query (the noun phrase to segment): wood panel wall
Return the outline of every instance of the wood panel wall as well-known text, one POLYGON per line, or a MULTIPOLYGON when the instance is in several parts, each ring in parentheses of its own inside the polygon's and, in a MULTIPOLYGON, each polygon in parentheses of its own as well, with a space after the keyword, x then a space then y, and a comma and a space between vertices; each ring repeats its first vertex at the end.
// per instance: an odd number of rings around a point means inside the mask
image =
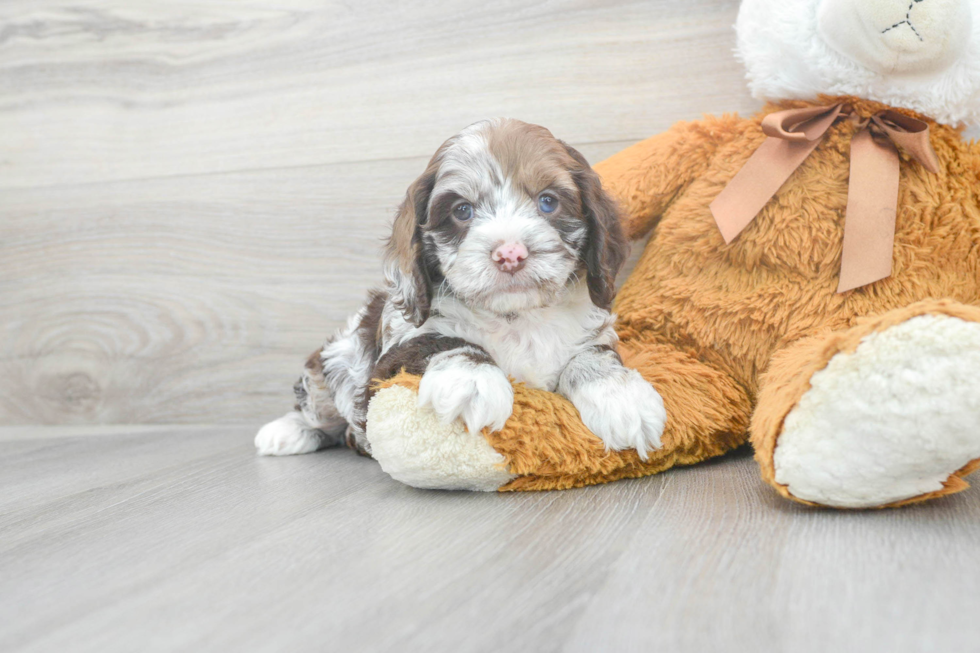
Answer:
POLYGON ((596 161, 681 119, 697 119, 703 112, 751 112, 758 106, 745 89, 741 66, 733 59, 735 0, 570 0, 422 1, 206 0, 161 2, 148 0, 5 0, 0 5, 0 424, 197 423, 258 423, 289 409, 292 383, 307 355, 354 310, 380 275, 378 249, 400 197, 439 143, 478 118, 506 115, 545 125, 596 161))

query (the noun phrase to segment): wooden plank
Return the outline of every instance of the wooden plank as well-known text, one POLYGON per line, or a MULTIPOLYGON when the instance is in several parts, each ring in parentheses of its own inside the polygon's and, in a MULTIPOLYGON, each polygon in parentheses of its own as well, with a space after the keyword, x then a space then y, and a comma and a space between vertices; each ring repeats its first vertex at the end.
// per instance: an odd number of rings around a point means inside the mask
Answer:
POLYGON ((55 0, 13 0, 0 7, 4 48, 0 49, 0 188, 0 361, 0 424, 260 423, 289 408, 291 386, 306 355, 360 306, 367 289, 379 281, 378 248, 395 207, 438 143, 472 120, 500 113, 545 123, 596 161, 674 122, 709 110, 751 107, 739 75, 729 75, 734 2, 615 4, 579 1, 529 5, 512 0, 475 9, 467 3, 352 4, 233 2, 161 3, 97 0, 74 6, 55 0), (709 79, 704 94, 679 81, 681 63, 709 79))
MULTIPOLYGON (((229 440, 235 440, 235 448, 246 450, 250 441, 241 438, 242 427, 188 425, 180 427, 164 426, 89 427, 89 433, 70 427, 22 427, 16 439, 6 434, 9 429, 0 429, 0 438, 5 454, 0 463, 0 478, 4 479, 6 490, 0 497, 0 529, 14 528, 18 520, 28 520, 36 528, 46 520, 38 516, 54 512, 53 505, 69 498, 75 508, 80 508, 79 498, 101 510, 107 506, 97 502, 103 497, 113 495, 121 488, 131 491, 148 474, 171 468, 182 468, 204 458, 211 459, 229 450, 229 440), (96 464, 101 457, 115 463, 108 465, 96 464), (221 438, 231 430, 236 434, 234 438, 221 438), (125 450, 124 461, 117 453, 125 450), (32 428, 39 433, 24 433, 32 428), (93 464, 79 464, 82 460, 93 464), (209 437, 199 437, 203 432, 209 437)), ((0 553, 16 544, 16 536, 0 538, 0 553)))
POLYGON ((83 436, 90 437, 128 435, 158 434, 162 431, 173 433, 179 433, 185 431, 200 431, 201 425, 154 425, 150 424, 138 425, 129 424, 125 425, 102 425, 91 424, 68 426, 63 425, 43 426, 36 425, 16 426, 0 426, 0 442, 14 442, 19 444, 13 446, 29 448, 40 446, 36 441, 79 437, 83 436))
POLYGON ((40 477, 51 491, 12 513, 0 507, 0 649, 24 651, 235 650, 495 650, 866 651, 972 650, 976 636, 980 494, 977 489, 915 508, 874 512, 812 510, 785 502, 760 482, 754 460, 743 454, 650 478, 566 492, 499 495, 418 491, 388 479, 374 462, 341 450, 281 459, 255 458, 247 429, 201 427, 199 432, 115 435, 45 440, 45 449, 16 450, 43 440, 0 442, 0 459, 26 471, 17 477, 0 472, 0 495, 26 496, 40 477), (79 469, 91 470, 88 480, 76 476, 79 469))
POLYGON ((55 423, 258 422, 286 411, 292 404, 291 387, 306 357, 364 301, 366 289, 380 280, 379 247, 404 188, 425 165, 422 159, 318 168, 192 177, 62 188, 57 194, 42 190, 7 191, 0 221, 0 254, 6 263, 0 272, 0 424, 55 423))
POLYGON ((689 475, 671 475, 658 512, 649 515, 584 612, 566 651, 624 650, 703 651, 707 650, 835 652, 969 650, 975 648, 980 630, 975 616, 980 608, 980 556, 976 555, 980 529, 980 492, 976 487, 948 499, 897 510, 851 512, 811 509, 785 501, 758 481, 758 471, 752 460, 744 459, 734 464, 722 459, 689 475), (610 629, 597 624, 652 622, 659 627, 610 629))
POLYGON ((87 0, 82 4, 53 0, 9 0, 0 6, 3 41, 0 58, 0 188, 30 187, 422 156, 428 155, 449 135, 477 119, 505 114, 542 124, 575 143, 633 141, 661 131, 677 120, 697 118, 704 112, 752 110, 740 67, 732 55, 735 0, 616 2, 581 0, 530 3, 514 0, 475 5, 467 0, 345 3, 308 0, 231 2, 227 0, 154 2, 147 0, 87 0))
MULTIPOLYGON (((169 438, 173 451, 159 450, 158 465, 125 482, 93 480, 93 487, 37 503, 33 515, 0 532, 4 545, 0 568, 8 601, 0 600, 0 647, 50 651, 71 642, 75 650, 121 650, 138 642, 149 650, 290 647, 310 648, 327 632, 339 650, 357 650, 358 644, 374 640, 382 649, 395 644, 423 617, 451 624, 459 602, 486 582, 491 597, 502 597, 517 583, 534 582, 541 601, 579 594, 600 579, 618 542, 657 499, 657 479, 571 493, 495 495, 417 491, 385 478, 375 463, 344 450, 284 459, 257 459, 247 445, 248 433, 202 430, 196 439, 212 441, 211 450, 188 461, 178 438, 169 438), (307 630, 289 642, 276 632, 279 628, 307 630), (389 624, 383 631, 372 627, 373 614, 389 624), (560 538, 541 540, 551 528, 560 530, 560 538), (566 573, 576 560, 585 565, 579 573, 566 573)), ((52 480, 78 466, 106 466, 127 460, 140 445, 138 439, 106 436, 66 440, 72 455, 31 462, 29 455, 17 461, 52 480), (86 451, 76 447, 87 440, 99 443, 86 451), (104 449, 114 440, 115 452, 104 449)), ((520 609, 509 616, 530 629, 541 628, 520 609)))

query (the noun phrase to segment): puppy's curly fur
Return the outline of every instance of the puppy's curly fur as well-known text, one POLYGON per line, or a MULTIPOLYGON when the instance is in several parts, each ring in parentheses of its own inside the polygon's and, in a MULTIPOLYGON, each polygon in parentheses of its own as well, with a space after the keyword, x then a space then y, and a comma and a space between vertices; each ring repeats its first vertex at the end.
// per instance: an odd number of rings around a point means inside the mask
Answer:
POLYGON ((629 253, 615 206, 584 157, 543 128, 507 118, 476 123, 443 143, 422 174, 411 186, 395 220, 384 258, 386 284, 343 329, 310 358, 296 388, 296 410, 262 428, 255 440, 260 454, 302 453, 345 442, 369 454, 364 426, 372 379, 388 377, 402 369, 423 375, 418 400, 447 421, 462 418, 471 432, 500 429, 512 412, 513 391, 509 378, 565 395, 577 406, 586 425, 612 449, 635 447, 644 457, 648 449, 658 447, 665 417, 659 394, 635 372, 624 368, 614 348, 617 339, 610 310, 616 274, 629 253))

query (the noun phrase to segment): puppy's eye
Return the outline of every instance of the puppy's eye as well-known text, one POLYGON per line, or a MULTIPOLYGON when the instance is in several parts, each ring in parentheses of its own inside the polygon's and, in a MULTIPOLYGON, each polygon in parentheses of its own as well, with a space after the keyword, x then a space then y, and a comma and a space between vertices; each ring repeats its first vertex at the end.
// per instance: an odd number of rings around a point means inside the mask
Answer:
POLYGON ((460 221, 467 221, 473 217, 473 208, 471 204, 467 203, 462 203, 455 206, 452 210, 454 218, 460 221))
POLYGON ((553 213, 559 206, 558 199, 552 195, 543 192, 538 199, 538 206, 540 211, 547 214, 553 213))

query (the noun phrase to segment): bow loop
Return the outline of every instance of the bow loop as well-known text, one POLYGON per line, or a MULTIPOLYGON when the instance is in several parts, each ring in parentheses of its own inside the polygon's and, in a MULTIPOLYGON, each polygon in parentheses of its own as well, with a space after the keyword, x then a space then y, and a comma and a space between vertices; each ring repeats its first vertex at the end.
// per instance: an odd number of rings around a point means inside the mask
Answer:
POLYGON ((763 120, 761 126, 763 131, 768 137, 779 138, 794 142, 815 141, 821 138, 841 113, 844 105, 839 104, 828 107, 824 106, 780 111, 767 115, 763 120))
POLYGON ((896 146, 901 148, 930 172, 939 173, 939 162, 929 140, 929 128, 927 123, 892 110, 886 110, 862 119, 845 102, 834 105, 785 110, 769 114, 763 119, 761 127, 767 138, 711 204, 710 209, 726 243, 730 243, 756 216, 790 176, 819 144, 830 127, 840 118, 847 118, 855 123, 856 130, 851 142, 851 165, 838 293, 890 276, 898 193, 899 161, 896 146))
POLYGON ((887 110, 871 117, 872 122, 886 134, 888 138, 902 149, 927 170, 932 173, 938 173, 940 169, 938 158, 929 139, 929 126, 925 122, 891 110, 887 110))

